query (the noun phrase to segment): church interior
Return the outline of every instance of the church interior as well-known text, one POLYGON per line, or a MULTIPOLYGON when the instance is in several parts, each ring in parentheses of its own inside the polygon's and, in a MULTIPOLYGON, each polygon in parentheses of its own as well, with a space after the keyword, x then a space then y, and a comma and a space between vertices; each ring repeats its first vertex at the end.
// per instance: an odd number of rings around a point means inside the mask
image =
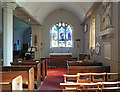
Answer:
POLYGON ((120 92, 120 35, 119 26, 120 20, 120 2, 108 2, 104 0, 100 2, 61 2, 41 2, 32 0, 29 2, 26 0, 0 0, 0 90, 4 92, 5 91, 14 91, 18 90, 31 91, 35 91, 66 92, 84 92, 88 91, 93 92, 120 92))

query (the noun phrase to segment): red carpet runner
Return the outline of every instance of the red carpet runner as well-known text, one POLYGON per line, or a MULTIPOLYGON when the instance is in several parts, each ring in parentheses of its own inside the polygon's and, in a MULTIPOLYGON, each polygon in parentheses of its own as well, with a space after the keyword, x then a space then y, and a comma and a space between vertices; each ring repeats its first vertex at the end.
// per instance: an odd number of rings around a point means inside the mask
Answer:
POLYGON ((47 77, 42 85, 40 89, 40 92, 43 91, 53 92, 54 90, 54 92, 60 90, 61 90, 61 88, 59 84, 59 83, 63 82, 63 75, 66 74, 67 74, 67 69, 65 68, 58 68, 54 69, 48 69, 48 73, 47 77))

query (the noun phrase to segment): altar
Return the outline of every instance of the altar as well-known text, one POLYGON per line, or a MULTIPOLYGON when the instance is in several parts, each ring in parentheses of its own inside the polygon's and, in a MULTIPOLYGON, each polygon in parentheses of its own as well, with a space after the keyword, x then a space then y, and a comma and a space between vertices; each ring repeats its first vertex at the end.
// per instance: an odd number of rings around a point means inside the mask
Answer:
POLYGON ((67 63, 66 65, 66 58, 70 59, 71 57, 72 59, 72 53, 51 53, 50 52, 49 57, 52 58, 50 61, 50 66, 59 67, 66 67, 67 63), (54 58, 55 59, 53 59, 53 58, 54 58))
POLYGON ((60 56, 67 57, 72 57, 72 53, 50 53, 49 56, 52 57, 62 57, 60 56))

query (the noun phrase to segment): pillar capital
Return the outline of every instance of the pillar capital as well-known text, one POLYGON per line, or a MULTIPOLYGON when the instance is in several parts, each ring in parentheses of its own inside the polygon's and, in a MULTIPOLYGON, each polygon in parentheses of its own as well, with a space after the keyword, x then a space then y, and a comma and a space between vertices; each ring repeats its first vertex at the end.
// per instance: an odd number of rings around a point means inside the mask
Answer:
POLYGON ((18 6, 17 5, 16 3, 10 3, 6 2, 8 3, 5 2, 3 3, 2 4, 2 8, 8 8, 14 10, 16 10, 14 9, 18 6))

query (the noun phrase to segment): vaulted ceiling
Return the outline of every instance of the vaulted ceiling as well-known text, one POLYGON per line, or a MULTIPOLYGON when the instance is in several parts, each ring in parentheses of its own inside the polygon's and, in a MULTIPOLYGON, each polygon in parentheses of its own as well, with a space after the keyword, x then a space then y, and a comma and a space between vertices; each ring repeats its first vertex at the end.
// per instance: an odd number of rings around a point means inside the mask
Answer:
POLYGON ((40 24, 42 25, 44 21, 45 18, 51 13, 55 10, 58 9, 65 9, 71 12, 77 16, 79 18, 80 22, 82 22, 86 14, 89 10, 93 3, 94 2, 17 2, 18 6, 29 13, 33 18, 39 22, 39 24, 40 24))

